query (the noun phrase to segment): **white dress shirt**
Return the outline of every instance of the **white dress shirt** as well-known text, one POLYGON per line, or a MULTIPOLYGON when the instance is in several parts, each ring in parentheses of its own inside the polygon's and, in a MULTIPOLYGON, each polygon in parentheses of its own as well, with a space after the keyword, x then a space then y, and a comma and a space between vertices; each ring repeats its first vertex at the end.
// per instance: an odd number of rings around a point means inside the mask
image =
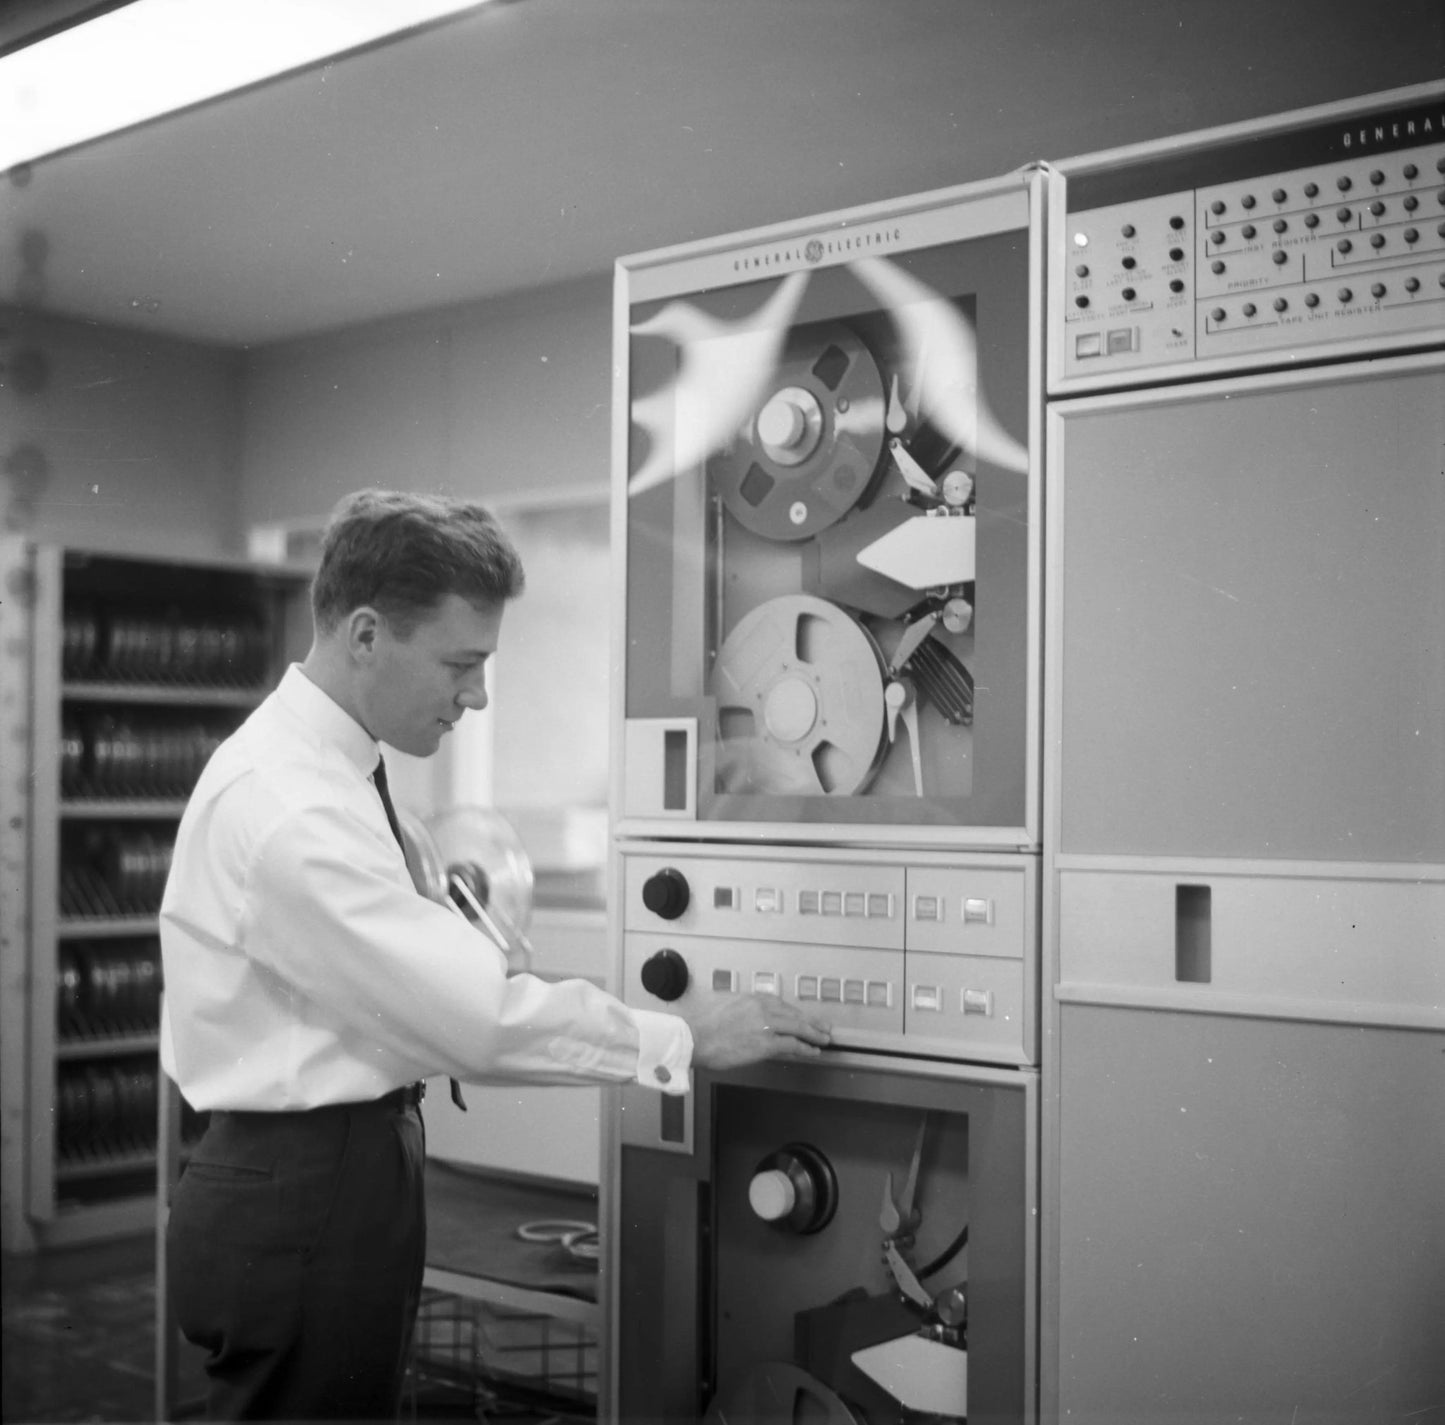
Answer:
POLYGON ((507 977, 504 955, 470 924, 416 892, 371 776, 379 760, 378 744, 295 665, 276 690, 211 757, 181 819, 160 918, 165 990, 160 1049, 162 1066, 195 1109, 292 1110, 375 1098, 418 1079, 443 1074, 463 1080, 571 1084, 637 1081, 677 1094, 689 1088, 692 1039, 686 1023, 674 1015, 630 1008, 584 979, 550 983, 526 974, 507 977))

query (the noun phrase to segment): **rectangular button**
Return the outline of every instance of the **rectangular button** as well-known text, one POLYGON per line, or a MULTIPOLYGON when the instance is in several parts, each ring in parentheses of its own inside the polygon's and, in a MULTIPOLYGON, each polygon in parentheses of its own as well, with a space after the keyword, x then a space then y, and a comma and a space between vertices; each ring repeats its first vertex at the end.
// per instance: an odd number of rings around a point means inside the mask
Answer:
POLYGON ((991 1017, 993 1013, 993 995, 991 991, 964 988, 961 993, 961 1007, 964 1014, 991 1017))
POLYGON ((870 1007, 885 1008, 891 1007, 891 982, 875 981, 866 981, 866 1002, 870 1007))
POLYGON ((1111 355, 1131 352, 1137 349, 1137 328, 1132 328, 1110 330, 1107 335, 1107 353, 1111 355))
POLYGON ((721 909, 737 909, 738 901, 736 889, 732 887, 715 887, 713 898, 714 907, 721 909))
POLYGON ((866 915, 866 895, 861 892, 850 892, 844 894, 844 915, 850 917, 861 917, 866 915))
POLYGON ((777 994, 779 990, 779 977, 776 972, 764 971, 754 971, 752 978, 752 988, 754 993, 769 994, 777 994))
POLYGON ((728 969, 713 969, 711 978, 712 988, 715 992, 730 993, 735 993, 737 989, 737 976, 735 971, 728 969))
POLYGON ((820 982, 820 999, 825 1002, 842 1003, 842 988, 840 979, 832 977, 823 977, 820 982))
POLYGON ((991 898, 969 897, 963 900, 963 917, 966 924, 993 924, 995 920, 995 911, 994 902, 991 898))
POLYGON ((870 893, 867 898, 867 914, 869 918, 891 919, 893 911, 891 895, 870 893))
POLYGON ((915 919, 919 921, 940 921, 943 917, 942 903, 938 897, 930 895, 916 895, 914 899, 913 910, 915 919))
POLYGON ((819 978, 814 975, 799 975, 796 980, 796 995, 799 1000, 817 1000, 819 996, 819 978))
POLYGON ((931 985, 913 984, 911 991, 911 1002, 913 1010, 941 1012, 943 1008, 943 996, 939 986, 931 985))
POLYGON ((799 895, 799 914, 804 915, 818 915, 821 909, 819 892, 815 890, 800 890, 799 895))
POLYGON ((842 912, 842 894, 837 891, 823 891, 822 896, 822 913, 826 916, 840 916, 842 912))
POLYGON ((775 888, 759 888, 755 894, 755 908, 758 912, 767 913, 776 913, 782 910, 783 899, 781 891, 775 888))
POLYGON ((865 1003, 865 985, 862 979, 845 979, 843 985, 843 999, 844 1003, 861 1005, 865 1003))
POLYGON ((1075 353, 1077 358, 1085 358, 1099 356, 1102 351, 1102 341, 1101 334, 1097 332, 1079 333, 1076 337, 1076 348, 1075 353))

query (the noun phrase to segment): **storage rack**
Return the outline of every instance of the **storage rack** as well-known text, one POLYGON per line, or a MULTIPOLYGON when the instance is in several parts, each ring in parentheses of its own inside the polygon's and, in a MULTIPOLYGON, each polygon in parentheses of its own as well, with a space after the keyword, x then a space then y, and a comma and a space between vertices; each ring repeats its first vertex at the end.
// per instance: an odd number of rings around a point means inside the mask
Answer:
MULTIPOLYGON (((15 1104, 6 1103, 6 1156, 15 1146, 23 1160, 24 1234, 7 1211, 7 1231, 19 1249, 92 1241, 147 1230, 154 1225, 157 1163, 158 1023, 161 977, 158 913, 177 823, 207 756, 273 686, 287 659, 305 651, 307 569, 216 560, 182 561, 8 542, 5 567, 30 591, 22 638, 27 660, 10 644, 11 668, 28 661, 29 798, 28 833, 28 939, 27 1075, 21 1111, 26 1130, 12 1135, 15 1104)), ((183 1105, 182 1140, 196 1123, 183 1105)), ((20 716, 7 698, 6 715, 20 716)))

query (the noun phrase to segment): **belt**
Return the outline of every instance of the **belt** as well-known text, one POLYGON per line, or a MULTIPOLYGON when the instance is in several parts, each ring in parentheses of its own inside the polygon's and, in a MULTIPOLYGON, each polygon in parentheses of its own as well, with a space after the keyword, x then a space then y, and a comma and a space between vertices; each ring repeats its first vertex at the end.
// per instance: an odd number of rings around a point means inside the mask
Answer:
POLYGON ((424 1081, 418 1081, 394 1090, 374 1101, 376 1106, 399 1110, 420 1105, 426 1094, 426 1085, 424 1081))

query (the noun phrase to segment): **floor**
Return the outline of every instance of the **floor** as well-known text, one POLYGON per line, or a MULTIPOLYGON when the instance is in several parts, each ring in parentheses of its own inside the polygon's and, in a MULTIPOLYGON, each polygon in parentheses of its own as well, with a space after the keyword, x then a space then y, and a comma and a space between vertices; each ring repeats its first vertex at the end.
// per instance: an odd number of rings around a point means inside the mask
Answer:
POLYGON ((59 1252, 40 1257, 5 1256, 3 1278, 3 1421, 8 1422, 155 1421, 156 1415, 154 1382, 155 1314, 154 1242, 141 1237, 124 1243, 59 1252))
MULTIPOLYGON (((40 1425, 44 1422, 154 1422, 157 1418, 155 1395, 155 1288, 153 1239, 142 1239, 33 1257, 5 1256, 3 1276, 3 1389, 0 1417, 7 1425, 40 1425)), ((465 1419, 511 1425, 569 1425, 592 1418, 585 1406, 569 1408, 530 1390, 479 1379, 471 1367, 476 1324, 468 1318, 465 1332, 457 1333, 457 1300, 437 1295, 424 1305, 417 1336, 430 1347, 413 1369, 404 1420, 465 1419)), ((196 1358, 184 1344, 178 1397, 184 1417, 201 1398, 204 1377, 196 1358)))

